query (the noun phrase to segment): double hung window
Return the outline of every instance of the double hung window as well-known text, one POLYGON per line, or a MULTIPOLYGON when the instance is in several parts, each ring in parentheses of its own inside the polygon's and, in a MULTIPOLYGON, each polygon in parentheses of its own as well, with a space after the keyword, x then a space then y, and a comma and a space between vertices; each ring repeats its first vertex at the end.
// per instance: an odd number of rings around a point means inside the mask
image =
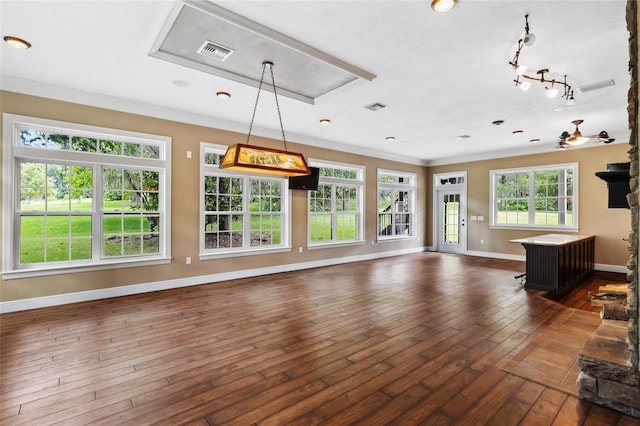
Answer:
POLYGON ((252 175, 219 169, 219 163, 227 147, 205 143, 201 143, 201 236, 200 240, 201 250, 201 258, 214 258, 223 255, 238 255, 290 249, 288 206, 288 182, 286 178, 263 175, 252 175))
POLYGON ((167 262, 170 255, 167 227, 169 216, 169 183, 170 165, 167 159, 170 151, 170 138, 5 114, 5 144, 4 151, 4 178, 14 184, 5 186, 4 203, 6 210, 3 227, 4 243, 3 271, 7 274, 29 271, 33 274, 46 274, 71 269, 96 269, 107 265, 167 262))
POLYGON ((578 163, 565 164, 514 169, 494 170, 490 171, 492 194, 491 225, 495 227, 555 229, 561 229, 574 230, 578 229, 578 211, 577 192, 578 163))
POLYGON ((416 174, 410 173, 379 169, 377 175, 378 192, 377 207, 377 227, 379 240, 405 238, 410 238, 414 236, 416 174))
POLYGON ((309 164, 319 168, 319 180, 317 189, 309 192, 309 247, 329 244, 341 244, 359 242, 363 242, 363 204, 364 182, 364 167, 352 165, 312 160, 309 164))

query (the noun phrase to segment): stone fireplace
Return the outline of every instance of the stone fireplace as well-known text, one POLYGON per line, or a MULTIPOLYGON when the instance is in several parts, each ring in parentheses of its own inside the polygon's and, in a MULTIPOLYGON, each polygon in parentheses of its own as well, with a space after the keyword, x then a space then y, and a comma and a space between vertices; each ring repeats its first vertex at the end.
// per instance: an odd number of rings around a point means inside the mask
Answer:
POLYGON ((639 327, 640 320, 638 270, 638 258, 640 230, 638 216, 640 208, 639 196, 638 127, 638 86, 637 82, 638 70, 638 8, 635 0, 628 0, 626 12, 627 27, 629 32, 629 44, 631 85, 628 94, 628 110, 629 126, 631 131, 629 142, 630 146, 629 155, 630 165, 629 174, 631 178, 629 182, 631 193, 627 196, 632 218, 629 246, 630 258, 627 264, 628 269, 627 280, 629 285, 627 296, 627 311, 630 321, 604 320, 587 342, 578 357, 578 364, 582 370, 577 382, 581 398, 615 409, 636 417, 640 418, 640 350, 639 327))

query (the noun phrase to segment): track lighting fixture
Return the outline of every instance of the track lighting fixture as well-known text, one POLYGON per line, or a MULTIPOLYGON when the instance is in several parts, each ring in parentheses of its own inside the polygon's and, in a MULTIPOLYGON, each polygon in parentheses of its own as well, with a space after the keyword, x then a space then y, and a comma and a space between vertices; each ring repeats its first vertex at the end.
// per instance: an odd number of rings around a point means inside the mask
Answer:
POLYGON ((545 78, 545 74, 549 74, 549 69, 545 68, 539 69, 536 73, 538 77, 526 74, 528 69, 526 65, 519 63, 520 57, 523 47, 533 45, 537 37, 530 31, 528 20, 528 15, 525 15, 525 34, 522 38, 518 40, 517 49, 510 64, 514 70, 516 77, 514 81, 519 88, 523 91, 527 91, 531 86, 531 81, 542 83, 546 90, 546 94, 548 98, 556 98, 560 92, 556 86, 560 86, 564 89, 561 97, 567 100, 567 105, 571 106, 575 105, 575 100, 572 88, 567 82, 566 74, 562 80, 545 78))

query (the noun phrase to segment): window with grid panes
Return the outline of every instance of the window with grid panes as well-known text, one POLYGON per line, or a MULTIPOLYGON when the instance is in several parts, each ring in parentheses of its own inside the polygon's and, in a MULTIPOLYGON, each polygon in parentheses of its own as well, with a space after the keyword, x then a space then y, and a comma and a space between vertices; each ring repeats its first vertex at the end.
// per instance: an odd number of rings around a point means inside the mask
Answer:
POLYGON ((238 255, 265 252, 263 251, 290 249, 288 210, 288 182, 286 178, 261 174, 254 175, 224 170, 218 167, 227 147, 202 143, 201 148, 202 209, 201 224, 201 258, 214 258, 221 255, 238 255))
POLYGON ((3 264, 3 272, 10 276, 18 274, 38 275, 63 272, 67 270, 97 269, 119 263, 130 265, 144 263, 168 262, 170 253, 167 226, 169 214, 169 166, 170 138, 13 115, 4 114, 5 138, 10 141, 4 148, 4 166, 16 184, 5 195, 4 204, 14 213, 6 215, 4 223, 5 253, 11 253, 3 264))
POLYGON ((364 179, 364 167, 352 165, 326 162, 311 160, 309 164, 319 168, 319 178, 317 190, 310 191, 308 196, 309 204, 309 247, 330 244, 339 244, 363 242, 363 207, 364 179))
POLYGON ((412 173, 379 169, 377 175, 378 194, 377 205, 377 227, 379 240, 403 238, 410 238, 414 236, 415 198, 416 175, 412 173))
POLYGON ((578 167, 577 163, 502 170, 492 170, 490 174, 492 191, 491 225, 497 227, 553 229, 566 229, 573 230, 578 229, 578 220, 577 185, 578 167))

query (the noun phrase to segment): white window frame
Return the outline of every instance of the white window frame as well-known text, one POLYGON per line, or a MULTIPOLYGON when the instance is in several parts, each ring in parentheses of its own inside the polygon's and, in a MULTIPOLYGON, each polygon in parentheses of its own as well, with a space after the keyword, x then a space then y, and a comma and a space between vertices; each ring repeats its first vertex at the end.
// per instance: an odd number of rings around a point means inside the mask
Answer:
MULTIPOLYGON (((356 179, 344 179, 319 175, 318 185, 343 185, 356 187, 356 214, 357 218, 356 233, 356 238, 351 240, 337 240, 334 235, 331 241, 323 241, 317 242, 311 241, 311 191, 308 191, 307 198, 307 213, 308 217, 307 230, 307 246, 308 250, 315 249, 329 248, 338 246, 359 245, 366 243, 364 232, 365 217, 364 212, 365 190, 365 182, 366 170, 365 166, 336 162, 318 159, 308 159, 309 166, 321 168, 326 168, 341 169, 356 172, 356 179)), ((333 197, 331 214, 332 218, 332 229, 336 229, 337 225, 337 213, 335 207, 335 197, 333 197)))
MULTIPOLYGON (((285 252, 291 252, 291 238, 290 192, 288 186, 288 179, 285 177, 255 173, 256 174, 220 169, 217 165, 205 164, 205 153, 212 153, 222 155, 226 152, 227 146, 205 142, 200 142, 200 179, 199 238, 199 259, 204 260, 285 252), (244 247, 239 247, 212 249, 206 249, 205 238, 205 188, 204 184, 205 176, 213 175, 221 177, 242 178, 244 187, 248 188, 248 179, 265 179, 281 181, 281 214, 282 218, 281 227, 281 243, 277 245, 259 246, 252 247, 245 243, 244 247)), ((243 232, 251 232, 249 221, 251 214, 248 210, 243 210, 245 224, 243 232)), ((247 205, 244 199, 242 205, 247 205)), ((244 241, 248 241, 245 235, 244 241)), ((247 190, 242 193, 248 194, 247 190)))
POLYGON ((163 264, 171 263, 171 242, 170 238, 171 208, 171 137, 142 133, 4 113, 3 118, 3 236, 2 275, 3 279, 22 278, 117 268, 163 264), (89 166, 94 168, 93 189, 93 209, 86 214, 92 216, 92 258, 87 260, 36 263, 19 265, 19 256, 20 180, 20 171, 17 166, 20 161, 89 166), (159 231, 160 237, 158 253, 107 257, 102 257, 102 221, 104 211, 101 207, 102 203, 103 183, 98 181, 101 174, 94 171, 107 167, 159 171, 159 231), (49 149, 36 147, 21 146, 19 129, 27 127, 45 131, 77 136, 153 145, 159 147, 159 158, 155 159, 66 150, 49 149))
POLYGON ((377 185, 376 192, 376 237, 378 242, 403 239, 416 239, 416 207, 417 175, 416 173, 378 168, 376 178, 377 185), (380 216, 379 195, 381 189, 401 190, 408 192, 410 206, 409 215, 409 224, 410 234, 394 235, 380 235, 380 216), (408 179, 408 183, 404 184, 384 182, 379 181, 382 175, 389 175, 408 179))
POLYGON ((578 162, 569 163, 526 167, 494 170, 490 170, 489 182, 491 194, 490 199, 490 220, 489 227, 495 229, 514 229, 550 231, 549 230, 572 232, 577 232, 579 228, 579 166, 578 162), (535 181, 534 176, 535 172, 554 171, 558 170, 572 170, 573 174, 573 195, 571 196, 573 209, 572 213, 573 219, 573 223, 569 225, 545 225, 535 224, 535 181), (529 173, 528 202, 528 224, 511 224, 497 223, 497 177, 502 174, 508 174, 511 173, 529 173))

